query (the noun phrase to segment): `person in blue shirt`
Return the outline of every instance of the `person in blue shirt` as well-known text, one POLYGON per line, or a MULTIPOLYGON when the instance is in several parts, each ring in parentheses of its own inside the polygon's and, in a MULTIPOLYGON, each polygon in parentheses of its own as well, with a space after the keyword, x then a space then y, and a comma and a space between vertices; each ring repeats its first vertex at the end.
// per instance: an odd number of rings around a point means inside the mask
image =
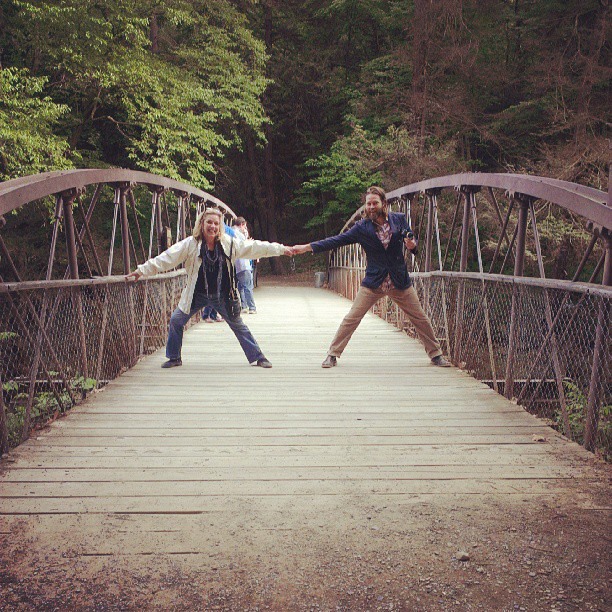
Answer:
MULTIPOLYGON (((256 314, 256 307, 253 294, 253 267, 250 259, 237 259, 235 263, 236 275, 243 313, 256 314)), ((242 235, 245 239, 249 238, 249 234, 246 220, 242 217, 237 217, 234 226, 236 233, 242 235)))
POLYGON ((220 322, 224 322, 223 317, 211 306, 207 306, 202 310, 201 317, 202 321, 209 323, 220 322))
POLYGON ((380 299, 387 296, 405 312, 418 334, 433 365, 447 368, 451 365, 444 357, 429 318, 422 308, 408 272, 404 257, 403 246, 412 251, 417 247, 415 240, 405 234, 410 231, 405 215, 389 212, 386 194, 382 188, 373 185, 367 189, 365 197, 365 217, 344 233, 318 241, 292 247, 296 255, 310 251, 317 253, 356 243, 361 245, 367 256, 366 273, 351 309, 342 322, 330 346, 327 357, 322 364, 323 369, 334 367, 361 321, 370 308, 380 299))

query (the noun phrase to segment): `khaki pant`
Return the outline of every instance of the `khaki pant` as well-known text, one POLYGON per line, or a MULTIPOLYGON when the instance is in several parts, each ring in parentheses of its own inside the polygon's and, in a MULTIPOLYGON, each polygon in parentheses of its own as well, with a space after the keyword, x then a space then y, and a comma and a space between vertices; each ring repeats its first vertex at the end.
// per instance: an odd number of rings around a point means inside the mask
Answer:
POLYGON ((342 322, 336 333, 328 352, 330 356, 340 357, 357 327, 367 312, 378 300, 387 295, 395 302, 408 317, 410 321, 414 326, 421 340, 430 359, 443 354, 428 317, 422 308, 415 289, 412 285, 409 289, 400 290, 393 288, 386 294, 380 289, 371 289, 361 286, 354 301, 351 309, 342 322))

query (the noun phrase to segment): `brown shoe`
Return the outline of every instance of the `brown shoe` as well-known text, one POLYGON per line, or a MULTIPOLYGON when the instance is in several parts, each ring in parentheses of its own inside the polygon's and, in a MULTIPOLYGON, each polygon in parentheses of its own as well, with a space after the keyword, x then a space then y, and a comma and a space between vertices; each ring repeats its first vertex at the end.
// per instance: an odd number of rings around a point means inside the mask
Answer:
POLYGON ((322 364, 322 368, 331 368, 336 366, 337 364, 337 359, 336 357, 331 355, 327 355, 327 356, 322 364))
POLYGON ((439 367, 451 367, 452 364, 443 356, 439 355, 431 359, 432 366, 433 365, 439 367))

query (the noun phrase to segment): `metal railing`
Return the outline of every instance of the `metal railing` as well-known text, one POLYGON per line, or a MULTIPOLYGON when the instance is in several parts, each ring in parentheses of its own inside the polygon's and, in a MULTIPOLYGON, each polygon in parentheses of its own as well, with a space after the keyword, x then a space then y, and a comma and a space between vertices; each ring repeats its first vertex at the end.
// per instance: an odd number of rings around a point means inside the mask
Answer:
POLYGON ((33 424, 47 422, 81 401, 89 391, 102 387, 134 365, 139 359, 165 345, 169 318, 178 303, 184 282, 184 269, 137 283, 126 283, 123 277, 62 281, 7 283, 0 286, 0 350, 2 397, 0 434, 3 450, 16 445, 27 437, 33 424))
POLYGON ((128 274, 136 265, 190 234, 197 214, 206 207, 219 207, 228 223, 236 215, 226 204, 210 194, 187 184, 153 174, 123 169, 57 171, 19 178, 0 184, 0 258, 2 273, 13 280, 0 277, 0 453, 26 439, 34 425, 47 422, 84 398, 87 392, 102 386, 135 364, 138 359, 165 344, 169 317, 177 305, 184 282, 182 270, 129 286, 119 273, 128 274), (45 280, 23 281, 23 272, 12 257, 10 244, 22 244, 24 238, 3 216, 44 198, 52 199, 53 216, 48 228, 49 251, 46 265, 26 270, 30 276, 46 275, 45 280), (148 226, 145 231, 140 227, 143 219, 148 226), (12 232, 12 241, 3 239, 12 232), (92 224, 98 215, 97 228, 92 224))
MULTIPOLYGON (((612 451, 612 402, 610 346, 610 320, 612 313, 612 290, 595 285, 503 276, 445 272, 413 273, 415 287, 443 348, 454 364, 503 395, 513 399, 534 414, 545 419, 566 436, 592 450, 599 449, 608 457, 612 451), (515 324, 511 326, 513 300, 515 304, 515 324)), ((329 287, 350 299, 354 298, 362 276, 362 270, 336 267, 330 269, 329 287)), ((418 336, 403 312, 388 298, 377 302, 374 312, 412 337, 418 336)))
MULTIPOLYGON (((602 449, 609 455, 611 434, 610 363, 610 300, 612 293, 612 212, 602 191, 553 179, 515 175, 464 174, 437 178, 397 189, 389 194, 395 208, 403 212, 422 240, 419 258, 406 257, 423 303, 452 362, 549 421, 590 450, 602 449), (535 204, 543 199, 585 219, 592 237, 572 278, 577 282, 588 269, 589 283, 545 280, 535 204), (500 229, 494 252, 485 262, 481 250, 478 213, 488 203, 490 217, 498 219, 500 229), (438 214, 444 190, 455 190, 454 216, 443 241, 438 214), (540 278, 524 278, 525 255, 530 221, 540 278), (501 274, 513 260, 513 277, 493 273, 497 264, 501 274), (467 273, 475 250, 479 273, 467 273), (603 287, 592 284, 600 274, 603 287), (598 260, 589 271, 589 258, 598 260)), ((55 201, 46 280, 23 282, 1 234, 0 251, 15 282, 0 277, 0 450, 27 438, 33 422, 49 420, 80 400, 87 391, 101 386, 165 343, 168 319, 179 298, 182 272, 172 273, 129 287, 113 273, 128 272, 136 262, 166 248, 174 226, 176 239, 189 235, 193 212, 209 205, 219 206, 229 220, 236 215, 227 206, 209 194, 163 177, 120 169, 53 172, 0 184, 0 216, 38 199, 53 195, 55 201), (112 220, 108 253, 100 257, 92 236, 91 219, 95 208, 106 207, 106 217, 112 220), (66 248, 64 280, 52 280, 57 244, 63 230, 66 248), (150 202, 148 249, 141 233, 136 200, 150 202), (120 270, 112 269, 117 235, 121 235, 120 270), (107 277, 82 279, 83 270, 105 270, 107 277), (79 211, 80 229, 72 212, 79 211)), ((353 300, 365 268, 365 256, 359 246, 349 245, 330 254, 330 287, 353 300)), ((385 300, 376 305, 380 314, 411 334, 411 328, 397 309, 385 300)), ((363 207, 345 224, 345 231, 360 218, 363 207)))

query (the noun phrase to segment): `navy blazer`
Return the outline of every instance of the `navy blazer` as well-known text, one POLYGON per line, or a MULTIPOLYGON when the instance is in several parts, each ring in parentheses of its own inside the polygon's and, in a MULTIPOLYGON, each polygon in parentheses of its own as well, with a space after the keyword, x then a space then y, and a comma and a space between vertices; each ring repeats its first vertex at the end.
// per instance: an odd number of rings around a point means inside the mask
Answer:
POLYGON ((392 234, 391 240, 386 250, 377 235, 374 223, 369 219, 364 219, 358 222, 349 230, 341 234, 311 243, 312 251, 316 253, 355 243, 361 244, 367 256, 367 266, 365 276, 361 284, 365 287, 372 289, 379 288, 389 274, 395 288, 400 289, 410 288, 411 283, 403 253, 403 240, 401 236, 402 230, 410 229, 405 216, 401 213, 391 213, 387 215, 392 234))

